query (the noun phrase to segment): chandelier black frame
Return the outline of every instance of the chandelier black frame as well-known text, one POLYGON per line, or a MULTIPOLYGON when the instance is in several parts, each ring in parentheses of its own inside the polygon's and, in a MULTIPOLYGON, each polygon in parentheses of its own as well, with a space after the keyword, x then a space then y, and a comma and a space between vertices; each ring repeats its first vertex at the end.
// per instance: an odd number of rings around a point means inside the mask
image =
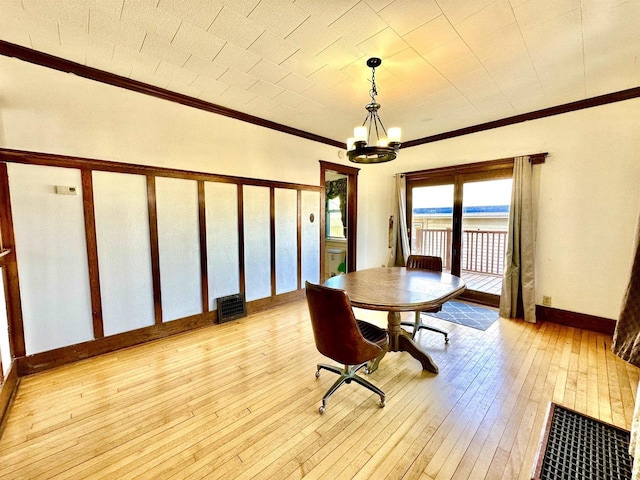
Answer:
POLYGON ((367 66, 372 69, 372 77, 371 79, 372 87, 370 91, 371 102, 364 107, 368 113, 361 127, 354 128, 354 138, 347 141, 347 154, 350 161, 356 163, 381 163, 390 161, 395 159, 401 145, 400 140, 400 128, 390 128, 388 134, 378 113, 381 106, 376 100, 377 90, 375 79, 375 69, 382 64, 382 59, 375 57, 367 59, 367 66), (377 141, 377 145, 369 145, 372 130, 375 130, 377 141))

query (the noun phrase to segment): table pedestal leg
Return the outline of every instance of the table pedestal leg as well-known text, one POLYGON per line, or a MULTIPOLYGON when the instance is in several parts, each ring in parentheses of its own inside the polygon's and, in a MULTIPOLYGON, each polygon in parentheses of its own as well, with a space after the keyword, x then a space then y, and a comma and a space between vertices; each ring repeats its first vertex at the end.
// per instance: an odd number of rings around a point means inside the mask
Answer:
POLYGON ((407 332, 400 327, 401 317, 399 312, 388 312, 389 351, 406 351, 415 358, 422 364, 423 369, 434 373, 438 373, 438 367, 428 353, 418 346, 407 332))

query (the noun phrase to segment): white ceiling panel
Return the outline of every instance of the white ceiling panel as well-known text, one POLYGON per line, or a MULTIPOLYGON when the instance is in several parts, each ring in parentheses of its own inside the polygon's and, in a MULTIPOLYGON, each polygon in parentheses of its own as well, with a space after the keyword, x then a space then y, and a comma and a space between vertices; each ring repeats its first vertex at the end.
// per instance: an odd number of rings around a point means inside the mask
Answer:
POLYGON ((0 39, 78 63, 191 96, 342 142, 362 121, 369 98, 371 71, 366 65, 367 58, 378 55, 384 62, 376 72, 381 116, 386 126, 402 126, 405 140, 413 140, 498 119, 640 86, 640 0, 110 0, 0 0, 0 39))

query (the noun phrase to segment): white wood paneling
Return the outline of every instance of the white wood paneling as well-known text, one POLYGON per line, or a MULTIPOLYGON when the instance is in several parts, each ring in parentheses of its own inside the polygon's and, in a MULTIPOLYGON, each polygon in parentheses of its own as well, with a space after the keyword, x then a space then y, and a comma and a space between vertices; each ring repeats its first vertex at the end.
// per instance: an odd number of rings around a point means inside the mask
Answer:
POLYGON ((85 233, 80 171, 75 169, 19 164, 8 164, 9 181, 22 305, 26 351, 28 355, 83 342, 93 339, 93 331, 85 233), (77 195, 55 194, 55 185, 76 187, 77 195))
POLYGON ((311 191, 303 191, 301 195, 302 235, 302 285, 307 280, 313 283, 319 283, 320 238, 319 236, 320 220, 320 193, 311 191))
POLYGON ((297 191, 289 189, 275 189, 275 240, 276 246, 275 250, 276 254, 276 294, 292 291, 297 289, 297 267, 298 263, 297 248, 297 191))
POLYGON ((197 182, 192 180, 156 177, 156 192, 160 273, 163 321, 170 321, 201 313, 202 309, 199 225, 199 208, 197 182))
POLYGON ((271 296, 271 263, 270 224, 270 191, 269 187, 245 186, 243 190, 245 266, 245 286, 246 300, 249 301, 264 298, 271 296))
POLYGON ((94 205, 104 333, 110 335, 149 326, 154 324, 154 305, 148 213, 147 183, 145 176, 103 172, 93 172, 94 205))
POLYGON ((216 298, 239 293, 239 264, 237 184, 205 182, 206 227, 209 298, 209 309, 216 310, 216 298))

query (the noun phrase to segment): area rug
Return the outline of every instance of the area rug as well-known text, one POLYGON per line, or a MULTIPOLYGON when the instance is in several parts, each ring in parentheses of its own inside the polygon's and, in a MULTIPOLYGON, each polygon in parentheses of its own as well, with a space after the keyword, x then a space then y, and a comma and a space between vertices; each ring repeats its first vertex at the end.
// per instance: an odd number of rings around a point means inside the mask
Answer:
POLYGON ((533 474, 533 480, 553 480, 557 479, 578 480, 596 479, 600 480, 630 480, 632 476, 632 460, 628 452, 630 435, 628 431, 603 422, 557 404, 551 403, 548 413, 546 426, 542 434, 539 453, 533 474))
POLYGON ((431 316, 454 323, 470 327, 476 329, 484 331, 497 320, 499 316, 497 310, 489 308, 456 301, 447 301, 443 306, 441 311, 436 313, 422 314, 431 316))

